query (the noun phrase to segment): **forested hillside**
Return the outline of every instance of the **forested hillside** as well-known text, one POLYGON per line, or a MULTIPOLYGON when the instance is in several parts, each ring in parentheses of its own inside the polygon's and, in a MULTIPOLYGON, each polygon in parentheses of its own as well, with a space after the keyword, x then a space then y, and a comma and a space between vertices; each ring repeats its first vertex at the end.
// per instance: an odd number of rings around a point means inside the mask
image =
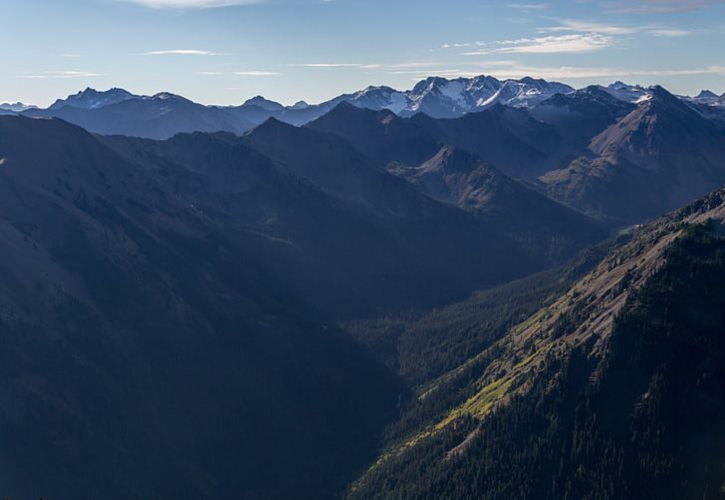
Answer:
POLYGON ((503 338, 418 392, 403 418, 389 430, 387 449, 350 490, 349 498, 689 498, 720 498, 725 486, 725 458, 722 454, 725 416, 725 270, 725 191, 719 191, 683 210, 645 226, 630 242, 620 244, 592 271, 558 299, 509 331, 503 338))

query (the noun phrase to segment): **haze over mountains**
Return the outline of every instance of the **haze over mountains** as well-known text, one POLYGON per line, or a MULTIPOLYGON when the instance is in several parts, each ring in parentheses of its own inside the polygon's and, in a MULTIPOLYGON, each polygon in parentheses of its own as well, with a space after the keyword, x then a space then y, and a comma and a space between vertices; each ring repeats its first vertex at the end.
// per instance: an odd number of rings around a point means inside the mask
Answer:
POLYGON ((376 86, 319 104, 286 107, 258 96, 237 107, 205 106, 169 93, 141 97, 120 89, 80 92, 41 110, 6 105, 0 116, 0 327, 0 496, 71 500, 171 498, 526 498, 718 498, 724 484, 725 350, 723 346, 725 257, 725 125, 723 99, 706 91, 693 98, 678 97, 659 86, 644 88, 620 83, 579 89, 529 78, 502 81, 485 76, 467 79, 428 78, 406 92, 376 86))

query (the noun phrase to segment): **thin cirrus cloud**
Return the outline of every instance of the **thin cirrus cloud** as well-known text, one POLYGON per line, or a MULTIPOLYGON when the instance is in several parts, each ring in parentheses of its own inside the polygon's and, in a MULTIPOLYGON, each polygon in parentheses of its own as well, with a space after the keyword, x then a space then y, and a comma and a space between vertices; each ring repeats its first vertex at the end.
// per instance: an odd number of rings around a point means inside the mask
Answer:
POLYGON ((641 29, 637 27, 630 27, 613 25, 569 19, 564 19, 559 21, 557 25, 541 28, 538 31, 542 33, 549 32, 573 32, 582 33, 582 32, 616 36, 621 35, 628 35, 636 33, 641 29))
POLYGON ((150 8, 159 9, 198 9, 250 5, 265 3, 266 0, 121 0, 128 3, 132 3, 150 8))
POLYGON ((101 76, 100 74, 92 72, 82 71, 45 71, 45 72, 33 74, 27 74, 21 75, 22 78, 31 79, 61 79, 84 78, 89 78, 101 76))
POLYGON ((645 0, 641 1, 617 1, 609 2, 608 7, 611 12, 616 13, 640 13, 644 14, 651 13, 674 13, 701 10, 708 7, 725 4, 725 0, 645 0))
POLYGON ((688 30, 672 28, 654 28, 647 31, 651 34, 658 37, 678 37, 687 36, 693 33, 688 30))
POLYGON ((495 43, 496 47, 467 52, 463 55, 472 56, 498 54, 547 54, 570 53, 584 53, 598 51, 613 46, 616 42, 612 37, 596 33, 587 33, 584 34, 557 35, 502 41, 495 43))
POLYGON ((546 3, 509 3, 505 6, 515 9, 525 11, 539 11, 546 10, 550 8, 550 4, 546 3))
POLYGON ((351 63, 304 63, 300 64, 292 64, 291 66, 295 67, 312 68, 353 68, 374 69, 382 67, 380 64, 373 64, 351 63))
POLYGON ((225 54, 205 50, 191 49, 175 49, 171 50, 160 50, 152 51, 144 53, 144 55, 149 56, 166 56, 170 55, 193 56, 217 56, 225 54))
POLYGON ((710 75, 725 75, 725 66, 711 66, 700 68, 652 70, 639 70, 626 68, 608 67, 572 67, 568 66, 550 67, 518 66, 491 71, 492 76, 500 78, 521 78, 527 76, 548 79, 585 79, 643 77, 664 77, 710 75))
POLYGON ((685 36, 692 33, 688 30, 659 25, 633 26, 625 26, 605 24, 584 21, 569 19, 562 19, 557 25, 541 28, 537 32, 542 33, 570 32, 579 33, 593 33, 611 36, 620 36, 633 35, 639 33, 645 33, 661 37, 676 37, 685 36))
POLYGON ((631 36, 638 34, 647 34, 659 37, 680 37, 692 34, 689 30, 660 25, 626 26, 600 23, 569 19, 558 20, 555 25, 540 28, 535 32, 541 36, 494 42, 473 42, 445 44, 442 48, 477 48, 462 54, 468 56, 475 56, 497 54, 568 54, 595 52, 624 43, 631 36))
MULTIPOLYGON (((274 76, 280 76, 281 73, 271 71, 257 70, 244 70, 242 71, 238 71, 231 73, 232 75, 243 76, 257 77, 274 76)), ((195 74, 203 76, 225 76, 229 74, 224 72, 216 71, 200 71, 195 74)))
POLYGON ((251 70, 244 71, 238 71, 233 74, 240 76, 262 77, 269 76, 280 76, 281 73, 271 71, 251 70))

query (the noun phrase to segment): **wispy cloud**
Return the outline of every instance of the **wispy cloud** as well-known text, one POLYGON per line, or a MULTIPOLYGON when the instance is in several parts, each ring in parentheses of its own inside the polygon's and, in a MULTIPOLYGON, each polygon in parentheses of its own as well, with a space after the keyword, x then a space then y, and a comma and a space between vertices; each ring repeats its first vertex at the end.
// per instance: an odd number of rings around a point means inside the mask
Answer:
POLYGON ((685 12, 703 9, 712 6, 720 4, 725 4, 725 0, 642 0, 638 1, 613 1, 608 4, 610 11, 616 13, 670 13, 685 12))
POLYGON ((146 7, 158 9, 194 9, 213 8, 234 6, 260 4, 266 2, 266 0, 120 0, 129 3, 134 3, 146 7))
POLYGON ((235 75, 242 76, 264 77, 265 76, 280 76, 281 73, 269 71, 253 70, 247 70, 245 71, 238 71, 234 73, 235 75))
POLYGON ((672 28, 653 28, 648 31, 653 35, 659 37, 678 37, 687 36, 693 33, 688 30, 672 28))
POLYGON ((475 47, 473 46, 482 47, 488 45, 489 43, 481 41, 476 41, 472 42, 457 42, 445 44, 441 48, 456 48, 475 47))
POLYGON ((80 71, 44 71, 46 72, 31 74, 26 74, 20 75, 21 78, 32 79, 60 79, 83 78, 88 78, 101 76, 100 74, 92 72, 80 71))
POLYGON ((615 67, 580 67, 566 66, 550 67, 517 66, 492 70, 490 74, 499 78, 521 78, 527 76, 548 79, 609 79, 635 77, 665 77, 711 75, 725 75, 725 66, 710 66, 701 68, 669 69, 652 70, 615 67))
POLYGON ((562 19, 556 26, 545 27, 538 30, 540 33, 555 32, 596 33, 606 35, 627 35, 637 33, 641 28, 633 27, 629 27, 592 22, 569 19, 562 19))
POLYGON ((149 56, 162 56, 171 55, 194 56, 214 56, 225 55, 223 54, 209 51, 205 50, 191 49, 174 49, 172 50, 160 50, 152 51, 144 53, 144 55, 149 56))
POLYGON ((496 42, 493 47, 475 51, 464 52, 465 56, 474 56, 496 54, 546 54, 569 53, 586 53, 601 50, 615 45, 615 41, 612 37, 595 33, 560 35, 518 39, 496 42))
POLYGON ((545 10, 550 8, 550 4, 546 3, 509 3, 505 6, 515 9, 525 11, 538 11, 545 10))
POLYGON ((290 64, 294 67, 317 68, 366 68, 371 69, 378 68, 382 65, 375 64, 349 63, 303 63, 299 64, 290 64))
POLYGON ((540 33, 565 32, 584 33, 593 33, 611 36, 622 36, 631 35, 639 33, 645 33, 657 36, 667 36, 671 37, 684 36, 691 34, 689 30, 660 25, 626 26, 599 23, 569 19, 562 19, 557 25, 541 28, 537 31, 540 33))
POLYGON ((381 65, 381 67, 392 69, 403 69, 426 68, 431 68, 439 66, 444 63, 440 61, 412 61, 408 62, 398 63, 386 65, 381 65))
POLYGON ((293 64, 289 66, 296 67, 325 69, 344 68, 374 70, 379 70, 387 72, 391 74, 404 74, 408 71, 421 71, 425 69, 437 68, 444 66, 449 63, 436 60, 415 60, 404 62, 383 64, 379 63, 315 63, 293 64))

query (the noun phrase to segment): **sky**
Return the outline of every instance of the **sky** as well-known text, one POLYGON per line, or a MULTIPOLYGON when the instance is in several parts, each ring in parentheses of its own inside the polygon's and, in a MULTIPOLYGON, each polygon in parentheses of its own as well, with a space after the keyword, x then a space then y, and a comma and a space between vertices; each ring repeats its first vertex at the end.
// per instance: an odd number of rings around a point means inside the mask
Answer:
POLYGON ((44 106, 87 87, 103 90, 117 86, 139 94, 150 95, 167 90, 206 104, 234 105, 259 94, 289 105, 301 99, 313 103, 372 85, 388 85, 404 91, 426 76, 465 77, 486 73, 502 79, 529 76, 564 82, 576 87, 620 81, 645 85, 660 84, 677 94, 692 95, 703 89, 725 94, 725 0, 563 0, 559 1, 405 0, 1 0, 0 5, 0 102, 18 101, 44 106))

